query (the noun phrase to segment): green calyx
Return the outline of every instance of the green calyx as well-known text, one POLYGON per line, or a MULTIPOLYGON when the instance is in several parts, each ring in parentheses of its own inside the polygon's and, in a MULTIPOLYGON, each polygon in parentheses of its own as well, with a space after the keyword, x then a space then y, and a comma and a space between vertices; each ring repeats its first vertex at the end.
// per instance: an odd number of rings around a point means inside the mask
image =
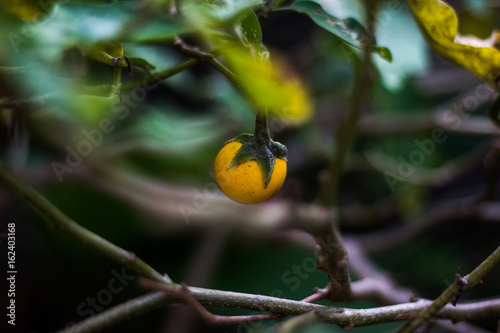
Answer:
POLYGON ((264 188, 267 188, 274 170, 276 157, 286 161, 287 149, 285 146, 278 142, 273 141, 270 137, 267 108, 259 108, 256 116, 255 129, 254 134, 242 134, 228 141, 227 143, 236 141, 243 144, 235 155, 228 168, 229 169, 237 166, 243 163, 255 160, 259 166, 263 176, 264 188))
POLYGON ((229 165, 228 169, 235 167, 243 163, 255 160, 258 164, 261 170, 263 177, 263 179, 266 189, 270 181, 274 168, 276 157, 286 161, 287 152, 287 148, 283 145, 270 139, 266 140, 261 140, 253 135, 251 134, 242 134, 237 137, 230 140, 227 143, 236 141, 242 143, 242 145, 229 165))

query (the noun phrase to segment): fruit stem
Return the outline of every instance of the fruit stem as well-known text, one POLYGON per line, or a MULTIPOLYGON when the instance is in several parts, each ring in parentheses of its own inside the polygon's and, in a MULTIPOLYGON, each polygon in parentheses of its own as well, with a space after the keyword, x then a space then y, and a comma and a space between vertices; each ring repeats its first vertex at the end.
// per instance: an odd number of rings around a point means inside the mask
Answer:
POLYGON ((114 66, 113 69, 113 84, 112 89, 110 95, 111 96, 116 95, 114 96, 119 96, 121 88, 122 74, 122 67, 120 66, 114 66))
POLYGON ((254 136, 255 140, 258 144, 266 145, 271 141, 270 134, 268 124, 268 115, 267 108, 259 107, 256 117, 254 136))

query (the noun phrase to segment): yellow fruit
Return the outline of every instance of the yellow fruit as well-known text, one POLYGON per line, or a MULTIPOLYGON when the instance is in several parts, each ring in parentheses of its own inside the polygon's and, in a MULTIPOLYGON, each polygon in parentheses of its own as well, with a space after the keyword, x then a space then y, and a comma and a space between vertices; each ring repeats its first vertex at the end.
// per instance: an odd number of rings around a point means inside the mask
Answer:
POLYGON ((229 166, 236 154, 243 144, 236 141, 231 141, 224 146, 217 155, 214 165, 214 174, 216 182, 223 193, 231 199, 242 204, 254 204, 262 202, 268 199, 278 192, 282 186, 286 177, 286 173, 287 165, 286 161, 280 158, 276 158, 270 181, 266 187, 261 169, 255 160, 248 161, 228 169, 229 166))

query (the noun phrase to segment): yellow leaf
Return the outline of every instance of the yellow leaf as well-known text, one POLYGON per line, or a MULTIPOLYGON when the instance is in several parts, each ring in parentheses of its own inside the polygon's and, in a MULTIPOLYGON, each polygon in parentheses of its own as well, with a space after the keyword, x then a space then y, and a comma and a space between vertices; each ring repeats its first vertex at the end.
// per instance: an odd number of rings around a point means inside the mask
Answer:
POLYGON ((284 63, 279 61, 272 62, 254 58, 249 49, 235 43, 233 44, 227 44, 221 47, 220 51, 225 58, 229 67, 236 75, 241 86, 252 100, 256 104, 260 107, 267 107, 269 111, 277 116, 288 120, 292 122, 302 122, 308 119, 312 112, 312 103, 305 85, 297 75, 286 70, 284 63))
POLYGON ((437 0, 408 0, 408 3, 430 47, 437 53, 443 57, 469 70, 477 76, 493 85, 497 77, 500 73, 500 51, 496 48, 499 42, 497 32, 493 32, 490 38, 484 40, 473 36, 463 36, 458 31, 458 19, 456 14, 452 8, 443 1, 437 0))

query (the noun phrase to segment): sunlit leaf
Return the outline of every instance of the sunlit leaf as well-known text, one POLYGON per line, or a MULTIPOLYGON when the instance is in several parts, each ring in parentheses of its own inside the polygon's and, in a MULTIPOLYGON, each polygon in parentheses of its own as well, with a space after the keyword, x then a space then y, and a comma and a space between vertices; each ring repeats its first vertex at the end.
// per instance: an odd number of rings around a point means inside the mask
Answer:
POLYGON ((416 19, 430 46, 436 53, 453 62, 468 69, 477 76, 488 82, 493 83, 500 72, 500 51, 497 49, 498 45, 498 32, 493 32, 490 38, 484 40, 473 36, 465 36, 458 33, 458 19, 456 14, 453 9, 444 2, 439 0, 408 0, 408 3, 416 19))
MULTIPOLYGON (((341 19, 331 15, 323 9, 321 5, 313 1, 302 0, 297 2, 284 10, 293 10, 306 15, 310 17, 317 25, 333 34, 352 46, 357 48, 361 48, 368 43, 372 43, 375 44, 374 37, 369 35, 365 28, 355 19, 351 18, 341 19)), ((392 61, 392 56, 389 49, 385 47, 376 46, 373 51, 379 55, 384 59, 388 61, 392 61)))
POLYGON ((246 47, 234 43, 222 46, 221 51, 230 67, 237 76, 242 87, 253 101, 256 105, 266 107, 278 117, 287 119, 298 122, 308 119, 312 111, 312 104, 307 90, 304 84, 299 77, 288 71, 282 62, 276 61, 272 62, 254 58, 246 47))

